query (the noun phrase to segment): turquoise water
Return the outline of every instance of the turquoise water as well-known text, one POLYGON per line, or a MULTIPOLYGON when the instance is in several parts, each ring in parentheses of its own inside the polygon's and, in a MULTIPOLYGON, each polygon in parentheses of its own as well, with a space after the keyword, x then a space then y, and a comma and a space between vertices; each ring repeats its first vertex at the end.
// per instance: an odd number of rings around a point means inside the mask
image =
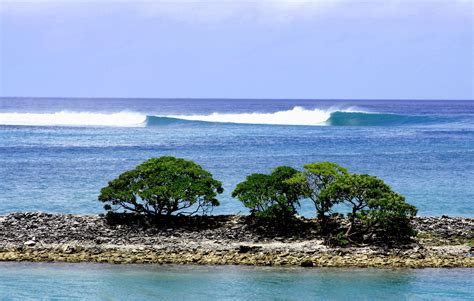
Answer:
MULTIPOLYGON (((316 161, 333 161, 346 167, 352 172, 367 173, 379 176, 419 208, 419 215, 443 215, 474 216, 474 101, 377 101, 347 100, 341 101, 303 100, 117 99, 62 99, 0 98, 0 214, 16 211, 38 211, 76 213, 98 213, 103 211, 97 197, 100 188, 124 171, 151 157, 170 155, 195 160, 223 182, 225 193, 220 196, 221 206, 213 211, 217 214, 245 213, 246 209, 231 196, 231 190, 251 172, 267 172, 279 165, 290 165, 299 168, 306 163, 316 161)), ((319 299, 342 300, 422 300, 473 299, 474 273, 472 269, 426 269, 420 270, 328 269, 170 266, 120 266, 85 264, 40 264, 0 263, 0 299, 32 300, 43 299, 161 300, 310 300, 319 299)), ((300 213, 313 216, 313 208, 304 201, 300 213)))
POLYGON ((66 264, 0 263, 0 296, 2 300, 15 299, 21 300, 34 299, 68 299, 135 300, 304 300, 326 299, 331 300, 444 300, 452 299, 472 300, 474 293, 474 269, 428 269, 412 270, 408 269, 394 270, 366 269, 276 268, 229 266, 172 266, 140 265, 66 264))
MULTIPOLYGON (((333 161, 346 167, 352 172, 367 173, 379 176, 419 208, 419 215, 435 215, 474 216, 474 101, 379 101, 347 100, 341 101, 303 100, 153 99, 62 99, 0 98, 0 210, 0 214, 16 211, 38 211, 76 213, 98 213, 103 211, 97 197, 99 190, 122 172, 153 156, 172 155, 194 160, 213 173, 224 184, 225 192, 220 196, 221 206, 213 211, 216 215, 248 212, 239 202, 231 197, 232 189, 249 174, 255 172, 268 172, 274 167, 284 164, 300 168, 306 163, 316 161, 333 161)), ((313 216, 313 210, 309 202, 303 202, 302 215, 313 216)))

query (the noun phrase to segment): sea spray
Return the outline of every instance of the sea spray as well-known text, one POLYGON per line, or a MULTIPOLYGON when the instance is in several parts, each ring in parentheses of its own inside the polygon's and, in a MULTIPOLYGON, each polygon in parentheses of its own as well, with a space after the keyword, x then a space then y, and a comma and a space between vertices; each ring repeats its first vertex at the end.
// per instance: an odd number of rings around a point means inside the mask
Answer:
POLYGON ((320 126, 394 126, 422 124, 447 123, 449 119, 435 116, 409 115, 369 112, 358 110, 352 107, 344 109, 333 107, 326 109, 308 109, 296 105, 293 109, 273 112, 225 113, 214 112, 206 115, 190 114, 172 115, 150 114, 135 112, 117 112, 111 113, 63 111, 50 113, 8 112, 0 113, 0 125, 41 126, 108 127, 131 127, 160 126, 195 123, 216 123, 281 125, 320 126))
POLYGON ((296 105, 293 109, 289 110, 281 111, 270 113, 260 113, 256 112, 248 113, 213 113, 209 115, 181 115, 167 116, 179 119, 199 121, 214 122, 236 123, 241 124, 253 124, 288 125, 325 125, 325 123, 330 117, 332 110, 313 109, 311 110, 296 105))
POLYGON ((62 112, 46 113, 0 113, 0 124, 5 125, 43 126, 108 126, 131 127, 143 126, 146 119, 145 115, 139 113, 129 112, 105 113, 79 112, 74 112, 60 111, 62 112))

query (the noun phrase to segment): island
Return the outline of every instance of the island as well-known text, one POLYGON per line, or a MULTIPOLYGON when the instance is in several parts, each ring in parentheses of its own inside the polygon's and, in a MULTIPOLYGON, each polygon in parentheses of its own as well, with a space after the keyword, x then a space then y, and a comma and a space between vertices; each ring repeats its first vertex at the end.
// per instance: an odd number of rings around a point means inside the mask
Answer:
POLYGON ((416 217, 411 221, 418 233, 411 243, 397 247, 391 247, 380 245, 364 245, 345 247, 325 245, 324 239, 311 229, 312 219, 304 219, 303 227, 309 225, 303 235, 284 237, 275 233, 259 234, 261 229, 256 228, 249 217, 236 215, 218 216, 173 217, 172 221, 165 227, 149 227, 138 220, 131 222, 110 224, 104 215, 87 215, 53 214, 37 212, 13 213, 0 217, 0 261, 65 262, 139 263, 178 264, 258 265, 281 266, 287 265, 325 267, 382 267, 387 268, 406 267, 413 268, 436 267, 474 267, 474 218, 430 217, 416 217))
POLYGON ((15 212, 0 217, 0 261, 133 263, 186 264, 215 264, 320 267, 407 267, 411 268, 434 267, 474 267, 474 219, 458 217, 418 217, 416 208, 377 177, 365 174, 351 174, 344 168, 332 162, 315 162, 304 165, 302 172, 286 165, 277 167, 269 174, 254 173, 238 184, 231 194, 250 210, 250 215, 210 215, 212 209, 220 204, 217 195, 223 192, 222 184, 195 162, 168 156, 150 159, 131 170, 125 172, 101 189, 98 200, 104 204, 105 214, 83 215, 31 212, 15 212), (315 209, 315 218, 300 216, 298 210, 302 201, 312 202, 315 209), (347 212, 336 212, 334 205, 345 205, 347 212))

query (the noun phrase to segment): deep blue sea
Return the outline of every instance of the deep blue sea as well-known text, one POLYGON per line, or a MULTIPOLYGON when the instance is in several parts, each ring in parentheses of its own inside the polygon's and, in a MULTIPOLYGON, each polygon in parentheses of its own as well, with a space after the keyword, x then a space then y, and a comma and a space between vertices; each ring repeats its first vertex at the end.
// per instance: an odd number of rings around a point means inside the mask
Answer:
MULTIPOLYGON (((224 184, 225 192, 220 198, 221 206, 214 210, 214 214, 245 213, 245 208, 236 200, 230 197, 232 189, 249 174, 255 172, 267 172, 279 165, 290 165, 300 169, 304 163, 316 161, 332 161, 347 167, 351 172, 368 173, 380 177, 419 208, 419 215, 433 215, 474 216, 474 101, 458 101, 312 100, 171 99, 64 99, 0 98, 0 210, 0 214, 16 211, 37 211, 80 213, 102 213, 102 206, 97 200, 98 190, 122 172, 151 157, 171 155, 194 160, 207 169, 224 184)), ((314 212, 308 202, 300 211, 310 217, 314 212)))
MULTIPOLYGON (((172 155, 194 160, 210 171, 224 184, 225 192, 220 198, 221 205, 213 214, 247 213, 246 209, 229 195, 236 184, 252 172, 267 172, 279 165, 290 165, 300 169, 305 162, 332 161, 347 167, 351 172, 367 173, 379 176, 419 208, 419 215, 474 216, 474 101, 293 100, 167 99, 62 99, 0 98, 0 214, 16 211, 37 211, 79 213, 101 213, 103 208, 97 200, 98 190, 122 172, 151 157, 172 155)), ((426 269, 420 270, 332 269, 168 266, 117 266, 90 264, 40 264, 0 263, 0 299, 36 300, 41 299, 65 300, 76 299, 124 300, 313 300, 318 299, 341 300, 445 300, 450 299, 473 300, 474 271, 470 269, 426 269)), ((313 216, 313 208, 303 201, 302 215, 313 216)))

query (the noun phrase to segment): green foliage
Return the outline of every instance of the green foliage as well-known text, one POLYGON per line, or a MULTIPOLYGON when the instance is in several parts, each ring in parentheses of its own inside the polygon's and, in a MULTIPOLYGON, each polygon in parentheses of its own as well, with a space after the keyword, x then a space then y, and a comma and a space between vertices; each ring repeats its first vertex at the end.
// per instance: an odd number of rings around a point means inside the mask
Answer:
POLYGON ((413 233, 410 223, 410 218, 416 214, 416 208, 406 203, 404 197, 392 191, 390 187, 381 180, 373 176, 362 174, 347 174, 331 183, 321 194, 322 198, 329 199, 333 203, 343 203, 351 207, 351 212, 349 216, 350 225, 346 233, 346 237, 357 235, 363 235, 376 236, 379 238, 409 238, 413 233))
MULTIPOLYGON (((289 166, 276 167, 270 174, 253 173, 237 185, 232 195, 240 200, 255 216, 264 219, 255 221, 263 221, 275 225, 289 233, 295 229, 295 215, 302 199, 307 197, 314 203, 317 215, 321 220, 320 227, 331 245, 345 246, 353 242, 377 239, 389 242, 406 240, 414 235, 410 220, 417 212, 415 207, 405 202, 404 197, 392 191, 390 187, 377 177, 364 174, 349 174, 345 168, 330 162, 316 162, 304 165, 304 170, 300 172, 289 166), (352 208, 348 216, 350 225, 341 227, 341 214, 332 212, 333 205, 342 203, 352 208)), ((130 170, 123 173, 101 190, 99 197, 108 213, 119 212, 132 212, 142 215, 156 217, 175 214, 192 214, 200 211, 204 214, 220 203, 215 197, 223 191, 222 184, 213 178, 211 174, 196 163, 178 158, 166 156, 150 159, 130 170)))
POLYGON ((238 184, 232 194, 233 197, 237 197, 255 216, 265 218, 281 218, 286 220, 292 218, 296 212, 296 208, 299 204, 298 201, 300 197, 299 186, 288 182, 288 179, 292 178, 299 171, 287 166, 276 167, 269 175, 265 174, 255 173, 247 176, 246 180, 238 184))
POLYGON ((387 185, 381 180, 373 176, 362 174, 347 174, 334 181, 323 190, 320 197, 330 203, 339 203, 344 202, 352 207, 352 212, 351 216, 354 217, 357 212, 369 206, 369 202, 379 198, 385 194, 391 191, 389 186, 387 185))
POLYGON ((270 175, 271 177, 272 185, 276 191, 278 203, 281 204, 291 212, 291 214, 295 214, 297 210, 296 209, 299 205, 299 199, 301 198, 302 194, 300 186, 292 183, 289 180, 299 172, 295 169, 288 166, 281 166, 274 169, 270 175))
POLYGON ((346 247, 349 245, 349 241, 347 240, 345 235, 344 232, 338 232, 335 236, 330 238, 330 245, 335 246, 346 247))
POLYGON ((232 193, 232 197, 237 197, 244 205, 245 207, 250 208, 252 213, 257 212, 263 212, 269 208, 274 202, 273 197, 275 193, 272 181, 270 175, 255 173, 246 177, 246 180, 238 184, 232 193))
POLYGON ((99 201, 105 203, 104 209, 110 212, 120 210, 153 216, 170 215, 176 212, 193 214, 199 211, 205 213, 220 203, 215 197, 224 191, 220 182, 214 179, 210 173, 194 162, 169 156, 150 159, 130 170, 123 173, 117 178, 109 182, 107 186, 100 190, 99 201), (193 208, 194 212, 183 212, 183 209, 193 208))
POLYGON ((300 187, 299 191, 301 192, 303 196, 312 200, 315 206, 317 216, 322 220, 323 228, 327 218, 327 214, 330 213, 331 209, 334 204, 330 198, 321 198, 321 192, 325 190, 327 186, 340 177, 348 174, 347 170, 337 164, 330 162, 316 162, 304 165, 304 171, 295 175, 289 182, 300 187))
POLYGON ((410 223, 410 218, 416 215, 417 211, 415 207, 405 202, 405 198, 402 196, 394 192, 389 192, 380 197, 369 202, 369 210, 365 210, 360 213, 359 218, 372 235, 374 235, 387 241, 395 240, 402 241, 407 239, 416 234, 410 223))

